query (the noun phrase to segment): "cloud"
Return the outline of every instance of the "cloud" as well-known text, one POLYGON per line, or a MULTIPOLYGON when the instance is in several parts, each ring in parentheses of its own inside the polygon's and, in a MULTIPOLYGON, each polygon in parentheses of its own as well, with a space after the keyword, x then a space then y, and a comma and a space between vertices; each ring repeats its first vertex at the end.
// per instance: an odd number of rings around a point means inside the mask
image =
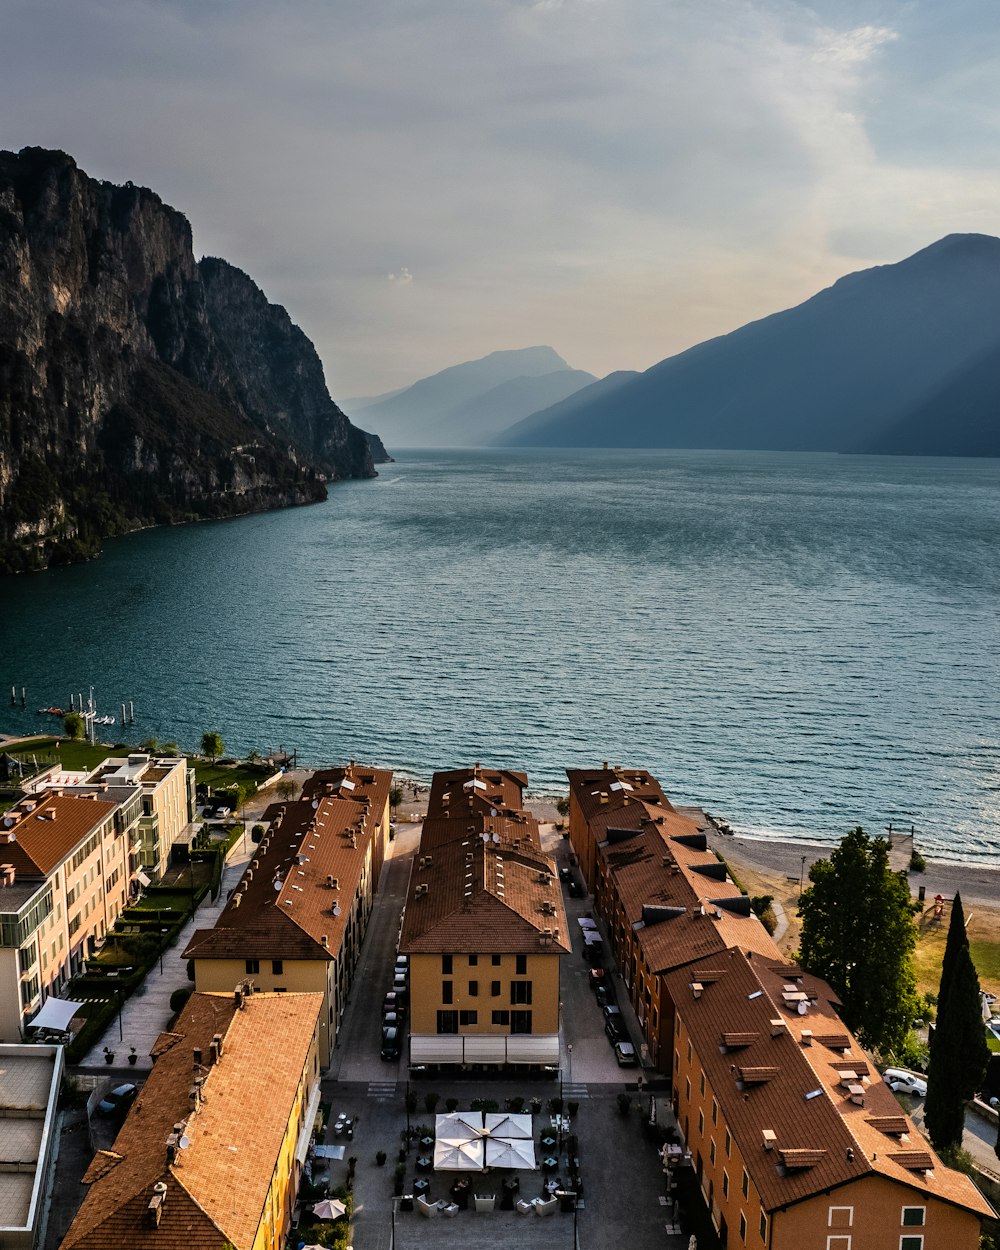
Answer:
POLYGON ((850 268, 899 258, 951 230, 1000 228, 1000 136, 991 66, 997 51, 990 0, 958 0, 962 21, 927 0, 814 0, 811 7, 789 0, 486 0, 471 6, 456 0, 295 0, 206 5, 199 0, 4 0, 0 101, 5 147, 36 143, 67 149, 95 176, 146 183, 190 217, 198 250, 223 255, 250 272, 317 342, 335 394, 376 392, 497 348, 549 341, 574 365, 601 373, 620 367, 646 367, 669 353, 806 297, 850 268))

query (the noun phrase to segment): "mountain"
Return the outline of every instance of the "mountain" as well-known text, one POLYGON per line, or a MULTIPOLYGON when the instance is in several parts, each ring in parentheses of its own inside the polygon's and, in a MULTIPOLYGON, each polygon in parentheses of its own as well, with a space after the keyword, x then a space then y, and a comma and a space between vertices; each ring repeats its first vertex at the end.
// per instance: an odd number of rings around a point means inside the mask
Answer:
POLYGON ((0 152, 0 572, 18 571, 95 555, 102 537, 152 524, 227 515, 323 500, 329 479, 375 476, 370 443, 331 400, 317 352, 302 330, 241 271, 216 257, 195 261, 189 222, 148 189, 93 180, 63 153, 28 147, 19 153, 0 152))
POLYGON ((982 406, 984 388, 995 397, 999 389, 994 368, 1000 348, 1000 239, 982 235, 950 235, 903 261, 851 274, 802 304, 675 355, 617 387, 598 383, 500 436, 515 445, 732 448, 823 451, 935 449, 940 454, 977 455, 996 443, 996 407, 982 406), (952 422, 952 401, 967 404, 965 420, 952 422))
POLYGON ((355 412, 363 412, 365 425, 376 431, 389 446, 467 446, 488 444, 496 433, 530 413, 551 404, 596 379, 590 374, 573 369, 550 347, 542 346, 495 352, 480 359, 453 366, 417 382, 403 390, 361 401, 355 412))
POLYGON ((617 371, 576 391, 561 401, 545 409, 534 412, 508 428, 498 431, 493 440, 494 445, 511 446, 522 444, 530 446, 533 442, 536 431, 544 430, 554 414, 558 413, 561 418, 572 418, 573 414, 600 399, 606 401, 625 384, 641 375, 636 371, 617 371))

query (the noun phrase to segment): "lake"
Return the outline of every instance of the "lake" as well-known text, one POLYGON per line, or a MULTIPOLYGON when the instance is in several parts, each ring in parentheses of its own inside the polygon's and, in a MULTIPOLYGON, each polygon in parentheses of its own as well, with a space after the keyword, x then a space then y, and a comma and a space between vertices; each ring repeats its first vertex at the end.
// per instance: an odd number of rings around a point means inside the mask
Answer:
POLYGON ((151 735, 195 747, 204 729, 219 729, 230 752, 294 747, 308 763, 367 758, 416 776, 475 760, 525 769, 536 792, 565 789, 564 767, 607 762, 648 766, 676 801, 701 803, 742 831, 832 841, 859 822, 871 830, 915 824, 922 849, 939 857, 1000 862, 1000 707, 997 657, 1000 634, 1000 462, 760 453, 527 451, 406 452, 375 481, 338 484, 322 506, 142 533, 108 543, 95 563, 0 582, 0 727, 13 732, 53 728, 36 710, 94 686, 99 710, 115 714, 122 699, 136 704, 135 742, 151 735), (8 707, 10 686, 27 686, 28 710, 8 707))

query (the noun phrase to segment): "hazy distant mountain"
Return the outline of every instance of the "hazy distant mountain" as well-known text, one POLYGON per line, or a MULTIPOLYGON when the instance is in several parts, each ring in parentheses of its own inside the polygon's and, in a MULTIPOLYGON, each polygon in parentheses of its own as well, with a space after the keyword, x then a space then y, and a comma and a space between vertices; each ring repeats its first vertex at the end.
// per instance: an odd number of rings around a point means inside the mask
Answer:
POLYGON ((360 409, 354 401, 345 402, 345 411, 363 412, 365 426, 377 432, 387 446, 466 446, 487 444, 497 432, 542 407, 546 407, 595 380, 593 375, 573 369, 550 347, 542 346, 495 352, 481 359, 457 365, 421 380, 406 389, 363 401, 360 409))
POLYGON ((617 371, 576 391, 561 401, 546 409, 535 411, 512 426, 499 432, 493 441, 497 445, 539 445, 534 436, 537 430, 543 430, 557 413, 561 419, 572 418, 572 414, 585 408, 599 399, 605 401, 616 391, 631 380, 641 376, 638 371, 617 371))
POLYGON ((851 274, 804 303, 694 347, 615 387, 600 382, 509 430, 504 437, 516 445, 738 448, 904 452, 920 449, 941 454, 996 455, 997 399, 1000 387, 1000 239, 982 235, 951 235, 901 262, 851 274))

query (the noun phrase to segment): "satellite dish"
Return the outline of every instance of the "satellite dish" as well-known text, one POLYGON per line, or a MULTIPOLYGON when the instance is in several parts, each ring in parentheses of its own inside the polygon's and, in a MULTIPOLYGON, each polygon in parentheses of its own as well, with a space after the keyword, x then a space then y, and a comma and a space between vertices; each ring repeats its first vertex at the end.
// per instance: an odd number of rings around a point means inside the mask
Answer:
POLYGON ((482 840, 487 844, 490 840, 490 835, 489 831, 485 831, 482 835, 482 840))
POLYGON ((318 809, 319 804, 317 800, 314 799, 311 804, 312 809, 314 810, 318 809))
POLYGON ((498 832, 494 831, 492 835, 492 841, 496 844, 498 844, 500 840, 498 832))
POLYGON ((342 910, 339 904, 335 904, 333 911, 333 916, 340 916, 342 911, 342 910))
POLYGON ((179 1139, 178 1144, 179 1149, 184 1150, 188 1149, 191 1144, 190 1139, 186 1134, 179 1139))
POLYGON ((799 1001, 797 1009, 799 1015, 803 1015, 807 1014, 808 1010, 808 1003, 805 1001, 799 1001))
POLYGON ((492 817, 496 817, 498 813, 496 808, 491 808, 491 815, 492 817))
POLYGON ((280 891, 283 883, 280 879, 276 879, 273 884, 275 891, 280 891))

